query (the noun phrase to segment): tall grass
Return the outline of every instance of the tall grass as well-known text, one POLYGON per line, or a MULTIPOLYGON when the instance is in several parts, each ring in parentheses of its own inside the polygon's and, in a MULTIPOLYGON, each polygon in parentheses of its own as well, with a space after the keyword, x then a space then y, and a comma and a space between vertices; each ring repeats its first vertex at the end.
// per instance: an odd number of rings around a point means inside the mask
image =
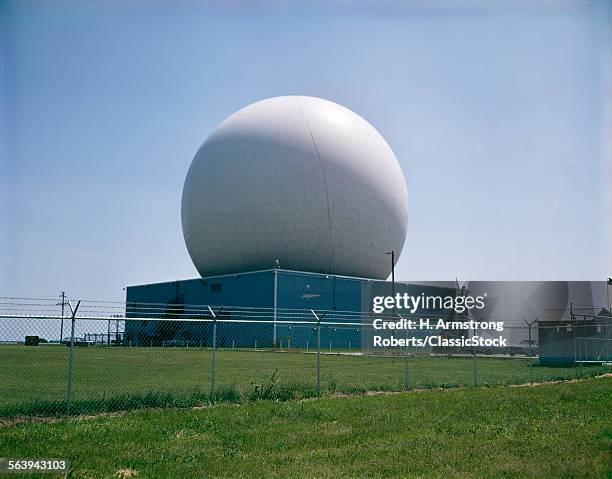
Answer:
MULTIPOLYGON (((103 395, 99 398, 76 399, 72 402, 70 416, 79 416, 142 409, 171 408, 187 408, 208 406, 218 403, 247 403, 259 401, 284 402, 339 394, 355 396, 364 395, 370 392, 399 392, 407 390, 404 384, 384 384, 369 387, 349 386, 338 388, 333 378, 325 383, 319 393, 311 386, 305 383, 291 382, 282 382, 276 370, 264 384, 252 384, 247 390, 234 385, 221 387, 216 391, 214 401, 209 391, 197 390, 186 391, 170 390, 152 390, 138 393, 103 395)), ((57 417, 68 416, 66 401, 40 399, 14 403, 0 407, 0 418, 12 419, 22 417, 57 417)), ((422 390, 462 388, 460 383, 426 383, 419 385, 418 389, 422 390)), ((485 388, 493 386, 482 382, 479 386, 485 388)), ((558 380, 570 380, 571 378, 559 376, 558 380)), ((508 385, 517 383, 509 380, 508 385)))

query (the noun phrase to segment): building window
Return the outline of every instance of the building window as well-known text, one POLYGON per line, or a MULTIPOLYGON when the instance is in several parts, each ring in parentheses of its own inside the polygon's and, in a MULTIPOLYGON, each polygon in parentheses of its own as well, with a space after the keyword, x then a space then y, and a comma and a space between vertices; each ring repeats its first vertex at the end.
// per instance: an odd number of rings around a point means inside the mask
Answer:
POLYGON ((212 283, 210 287, 211 292, 221 292, 222 290, 222 283, 212 283))

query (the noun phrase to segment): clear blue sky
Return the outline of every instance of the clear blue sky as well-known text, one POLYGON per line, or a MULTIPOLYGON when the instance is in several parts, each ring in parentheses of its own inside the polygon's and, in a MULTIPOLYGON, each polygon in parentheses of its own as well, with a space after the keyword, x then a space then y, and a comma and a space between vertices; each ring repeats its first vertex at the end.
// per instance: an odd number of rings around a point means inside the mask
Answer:
POLYGON ((373 123, 392 146, 405 172, 412 206, 407 240, 396 274, 401 280, 525 280, 530 279, 599 280, 612 272, 611 63, 610 2, 475 2, 339 3, 327 7, 324 1, 288 7, 262 2, 257 5, 192 2, 165 5, 136 1, 58 3, 21 0, 0 3, 0 167, 0 295, 54 295, 64 288, 72 298, 123 299, 123 286, 197 276, 184 246, 180 223, 180 203, 183 180, 194 153, 214 126, 241 106, 266 97, 288 94, 316 95, 346 105, 373 123))

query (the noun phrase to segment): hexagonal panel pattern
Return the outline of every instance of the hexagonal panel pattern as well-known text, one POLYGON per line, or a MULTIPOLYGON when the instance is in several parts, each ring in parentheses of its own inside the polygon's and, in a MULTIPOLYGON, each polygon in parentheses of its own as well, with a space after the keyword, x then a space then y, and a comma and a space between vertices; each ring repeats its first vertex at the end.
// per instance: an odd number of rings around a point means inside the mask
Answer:
POLYGON ((354 112, 336 103, 314 97, 286 96, 259 101, 236 112, 219 125, 198 150, 187 174, 182 197, 182 221, 184 238, 191 258, 202 277, 271 268, 275 259, 286 269, 383 279, 389 276, 389 259, 384 253, 394 250, 398 259, 404 244, 408 219, 408 195, 402 170, 390 147, 374 127, 354 112))

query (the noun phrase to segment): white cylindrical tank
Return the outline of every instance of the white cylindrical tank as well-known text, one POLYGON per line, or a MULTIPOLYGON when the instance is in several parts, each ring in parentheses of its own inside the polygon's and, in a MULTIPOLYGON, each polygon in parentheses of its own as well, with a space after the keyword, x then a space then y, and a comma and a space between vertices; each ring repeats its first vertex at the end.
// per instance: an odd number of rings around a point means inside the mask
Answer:
POLYGON ((196 268, 202 276, 268 269, 278 260, 281 268, 383 279, 390 274, 390 258, 384 254, 394 249, 397 261, 405 241, 408 218, 408 197, 403 172, 392 150, 376 129, 356 113, 331 101, 306 96, 283 96, 256 102, 231 115, 217 127, 198 150, 187 174, 182 197, 182 225, 187 248, 196 268))

